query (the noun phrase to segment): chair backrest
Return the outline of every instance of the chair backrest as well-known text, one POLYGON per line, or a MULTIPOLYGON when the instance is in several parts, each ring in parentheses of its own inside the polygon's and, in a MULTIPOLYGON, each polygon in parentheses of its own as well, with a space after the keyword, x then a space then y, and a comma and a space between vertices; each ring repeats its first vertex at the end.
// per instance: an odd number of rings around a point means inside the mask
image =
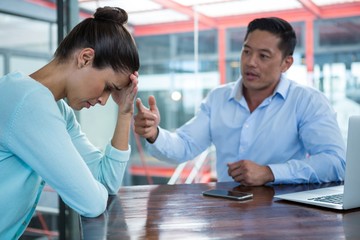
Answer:
POLYGON ((213 150, 214 149, 210 147, 203 152, 194 159, 183 163, 179 164, 172 175, 167 184, 171 185, 175 184, 180 183, 190 184, 196 182, 196 179, 198 179, 197 183, 198 182, 207 182, 211 181, 212 175, 213 174, 211 164, 207 164, 210 160, 209 156, 210 154, 213 150), (185 179, 181 176, 188 173, 188 175, 185 179), (186 171, 186 170, 190 168, 190 171, 186 171))

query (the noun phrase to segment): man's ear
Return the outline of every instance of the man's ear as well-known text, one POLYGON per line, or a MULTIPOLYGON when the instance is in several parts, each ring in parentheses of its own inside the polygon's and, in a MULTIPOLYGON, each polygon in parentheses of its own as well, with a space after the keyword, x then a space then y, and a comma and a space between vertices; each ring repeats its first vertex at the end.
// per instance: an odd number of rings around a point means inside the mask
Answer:
POLYGON ((77 57, 78 63, 78 68, 81 68, 89 65, 90 66, 91 66, 95 56, 95 52, 94 49, 90 48, 83 48, 79 53, 77 57))
POLYGON ((293 58, 294 57, 290 55, 284 58, 286 59, 283 60, 282 67, 282 71, 283 73, 287 71, 292 65, 294 60, 293 58))

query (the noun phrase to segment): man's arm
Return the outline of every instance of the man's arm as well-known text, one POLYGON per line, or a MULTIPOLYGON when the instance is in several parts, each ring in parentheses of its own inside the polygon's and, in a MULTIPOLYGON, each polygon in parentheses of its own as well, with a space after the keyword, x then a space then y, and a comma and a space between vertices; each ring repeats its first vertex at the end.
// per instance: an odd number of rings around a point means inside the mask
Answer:
POLYGON ((208 110, 206 110, 205 104, 202 104, 201 108, 193 118, 174 132, 169 131, 159 127, 160 116, 154 96, 149 96, 149 108, 147 108, 142 104, 140 99, 137 99, 136 105, 138 110, 138 112, 134 118, 135 122, 134 124, 136 133, 147 139, 147 146, 150 154, 160 160, 176 163, 179 163, 191 160, 206 149, 211 143, 209 126, 210 122, 208 110))
POLYGON ((324 95, 317 91, 312 91, 307 94, 302 95, 302 101, 296 106, 298 123, 298 138, 306 153, 305 157, 289 159, 286 163, 280 164, 268 164, 271 169, 275 177, 275 183, 320 183, 336 181, 341 181, 344 179, 345 163, 345 145, 344 140, 337 122, 336 115, 330 104, 324 95))

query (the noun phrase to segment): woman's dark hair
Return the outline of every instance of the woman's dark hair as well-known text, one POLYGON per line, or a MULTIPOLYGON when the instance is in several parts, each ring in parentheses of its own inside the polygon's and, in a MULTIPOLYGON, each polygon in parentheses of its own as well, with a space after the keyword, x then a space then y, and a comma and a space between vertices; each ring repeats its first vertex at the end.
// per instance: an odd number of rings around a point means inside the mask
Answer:
POLYGON ((138 71, 140 65, 138 51, 134 40, 124 25, 128 19, 128 15, 123 9, 115 7, 103 7, 96 10, 93 18, 87 18, 74 27, 66 37, 61 42, 54 55, 60 62, 64 62, 68 60, 71 55, 78 49, 85 48, 91 48, 95 50, 95 55, 93 63, 93 67, 100 69, 102 69, 110 66, 115 72, 131 72, 138 71))
POLYGON ((282 51, 284 57, 291 55, 293 55, 296 44, 296 35, 291 25, 286 21, 280 18, 274 17, 267 18, 261 18, 255 19, 249 23, 245 37, 246 41, 248 34, 256 30, 262 30, 267 31, 281 38, 278 48, 282 51))

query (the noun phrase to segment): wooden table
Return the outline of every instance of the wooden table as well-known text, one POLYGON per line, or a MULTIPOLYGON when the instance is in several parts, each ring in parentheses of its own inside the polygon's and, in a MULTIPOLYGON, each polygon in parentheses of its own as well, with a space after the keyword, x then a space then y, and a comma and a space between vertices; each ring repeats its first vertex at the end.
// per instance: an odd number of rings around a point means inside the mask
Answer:
POLYGON ((169 185, 154 185, 122 187, 117 196, 110 197, 107 212, 97 218, 82 218, 83 236, 85 240, 92 239, 221 239, 345 239, 360 239, 360 209, 349 210, 344 212, 291 203, 273 198, 275 194, 297 191, 321 187, 330 185, 290 185, 251 187, 240 186, 232 181, 227 183, 189 184, 169 185), (253 200, 245 202, 203 196, 202 191, 216 187, 230 190, 234 189, 240 191, 250 192, 254 194, 253 200))

